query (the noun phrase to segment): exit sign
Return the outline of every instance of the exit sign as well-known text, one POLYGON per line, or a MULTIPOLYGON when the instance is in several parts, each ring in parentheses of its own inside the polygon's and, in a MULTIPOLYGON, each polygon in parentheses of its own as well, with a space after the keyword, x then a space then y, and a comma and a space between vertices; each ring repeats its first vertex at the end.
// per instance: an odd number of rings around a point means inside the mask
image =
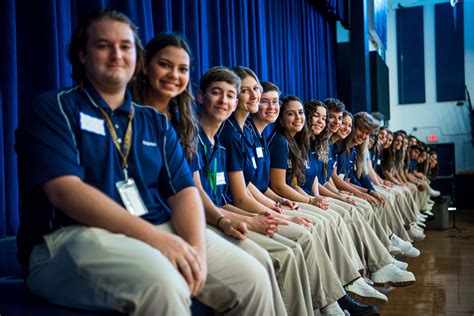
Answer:
POLYGON ((437 136, 436 134, 432 134, 427 136, 427 141, 430 142, 436 142, 437 140, 437 136))

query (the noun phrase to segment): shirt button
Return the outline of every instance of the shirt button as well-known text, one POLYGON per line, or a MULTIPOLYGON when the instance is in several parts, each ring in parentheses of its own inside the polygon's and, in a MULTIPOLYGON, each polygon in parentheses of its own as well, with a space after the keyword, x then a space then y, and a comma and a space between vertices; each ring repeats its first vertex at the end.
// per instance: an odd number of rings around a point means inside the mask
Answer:
POLYGON ((117 124, 115 124, 115 128, 118 129, 119 129, 119 125, 117 124))
POLYGON ((120 145, 122 143, 122 139, 121 138, 117 138, 119 139, 117 140, 120 145))

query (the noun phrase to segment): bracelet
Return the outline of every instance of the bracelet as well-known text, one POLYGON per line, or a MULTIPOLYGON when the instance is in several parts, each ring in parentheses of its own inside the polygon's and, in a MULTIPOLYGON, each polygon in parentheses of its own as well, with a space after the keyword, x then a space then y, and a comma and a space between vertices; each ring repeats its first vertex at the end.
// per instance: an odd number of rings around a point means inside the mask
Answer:
POLYGON ((222 219, 227 218, 225 216, 221 216, 217 219, 216 223, 216 227, 220 229, 219 224, 222 219))

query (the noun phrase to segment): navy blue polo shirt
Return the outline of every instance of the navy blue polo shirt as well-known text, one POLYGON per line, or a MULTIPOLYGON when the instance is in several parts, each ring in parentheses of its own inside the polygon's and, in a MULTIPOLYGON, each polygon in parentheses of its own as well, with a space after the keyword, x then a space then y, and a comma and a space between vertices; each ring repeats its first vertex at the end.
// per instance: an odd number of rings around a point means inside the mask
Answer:
POLYGON ((291 161, 289 161, 289 149, 288 142, 284 135, 275 130, 268 140, 268 147, 270 155, 270 168, 281 169, 286 170, 286 183, 290 186, 293 174, 291 165, 291 161))
POLYGON ((418 163, 416 159, 410 159, 408 169, 410 171, 408 172, 413 174, 416 168, 417 164, 418 163))
POLYGON ((351 148, 351 156, 353 161, 348 172, 349 173, 345 175, 350 179, 350 182, 354 184, 365 188, 374 191, 376 191, 370 178, 367 174, 363 175, 360 177, 357 176, 356 171, 356 153, 355 148, 351 148))
POLYGON ((134 106, 133 132, 131 148, 128 160, 128 173, 135 181, 141 196, 149 212, 141 217, 154 224, 159 224, 170 220, 171 211, 166 199, 185 188, 194 185, 189 167, 175 131, 168 123, 167 118, 151 107, 138 105, 131 102, 131 95, 127 92, 124 104, 112 112, 108 105, 90 83, 84 82, 84 88, 77 86, 68 90, 52 91, 39 96, 25 113, 16 132, 16 149, 18 154, 21 209, 21 222, 18 237, 20 260, 27 268, 29 254, 34 246, 42 241, 42 236, 67 225, 75 224, 75 221, 68 217, 49 202, 40 186, 47 181, 63 176, 76 176, 86 183, 96 188, 117 202, 123 204, 115 183, 124 180, 121 159, 114 145, 105 121, 98 108, 104 109, 109 116, 117 132, 119 142, 123 139, 128 124, 131 107, 134 106))
POLYGON ((327 170, 327 174, 325 178, 325 182, 327 182, 331 176, 334 169, 337 165, 338 150, 338 146, 334 144, 333 143, 331 139, 329 139, 328 142, 328 157, 327 170))
POLYGON ((217 136, 214 137, 214 145, 212 144, 202 128, 200 128, 198 136, 197 149, 197 155, 202 163, 202 167, 198 169, 200 176, 202 186, 204 190, 215 205, 220 206, 226 204, 225 195, 227 191, 227 184, 228 182, 226 168, 226 149, 219 144, 219 140, 217 136), (216 188, 214 192, 211 182, 216 184, 216 188))
POLYGON ((253 152, 253 138, 250 129, 245 127, 241 129, 233 114, 230 118, 223 122, 222 126, 217 133, 220 143, 226 150, 226 166, 227 172, 242 171, 244 176, 245 184, 248 185, 255 175, 257 166, 254 153, 253 152))
POLYGON ((346 153, 340 154, 338 154, 337 159, 337 168, 338 175, 344 175, 343 179, 345 179, 349 176, 350 172, 354 165, 355 161, 355 155, 356 153, 354 148, 350 148, 349 155, 344 154, 346 153))
POLYGON ((250 129, 253 140, 253 151, 256 162, 257 168, 254 177, 251 182, 263 193, 265 193, 269 186, 270 177, 269 173, 270 169, 270 155, 267 142, 264 136, 259 133, 251 118, 248 118, 245 124, 245 128, 250 129))
POLYGON ((318 177, 318 180, 324 178, 323 174, 324 172, 323 168, 323 164, 318 160, 318 156, 316 152, 315 151, 311 151, 308 156, 307 165, 305 172, 305 177, 306 181, 305 182, 301 187, 306 193, 311 195, 312 193, 312 187, 316 177, 318 177))
POLYGON ((372 164, 372 166, 375 172, 380 175, 381 173, 381 155, 379 154, 375 154, 375 155, 369 151, 372 164))

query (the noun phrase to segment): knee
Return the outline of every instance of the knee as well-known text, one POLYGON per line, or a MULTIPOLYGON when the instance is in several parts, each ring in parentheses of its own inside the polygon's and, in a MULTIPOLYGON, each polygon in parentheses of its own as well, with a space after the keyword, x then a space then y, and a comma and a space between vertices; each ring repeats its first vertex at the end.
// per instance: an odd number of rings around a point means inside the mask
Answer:
POLYGON ((174 273, 167 273, 162 271, 162 273, 158 274, 149 273, 147 282, 142 282, 136 294, 129 300, 124 300, 122 306, 122 311, 139 315, 148 314, 151 312, 161 314, 187 314, 190 309, 191 303, 191 294, 187 284, 177 271, 174 273))

